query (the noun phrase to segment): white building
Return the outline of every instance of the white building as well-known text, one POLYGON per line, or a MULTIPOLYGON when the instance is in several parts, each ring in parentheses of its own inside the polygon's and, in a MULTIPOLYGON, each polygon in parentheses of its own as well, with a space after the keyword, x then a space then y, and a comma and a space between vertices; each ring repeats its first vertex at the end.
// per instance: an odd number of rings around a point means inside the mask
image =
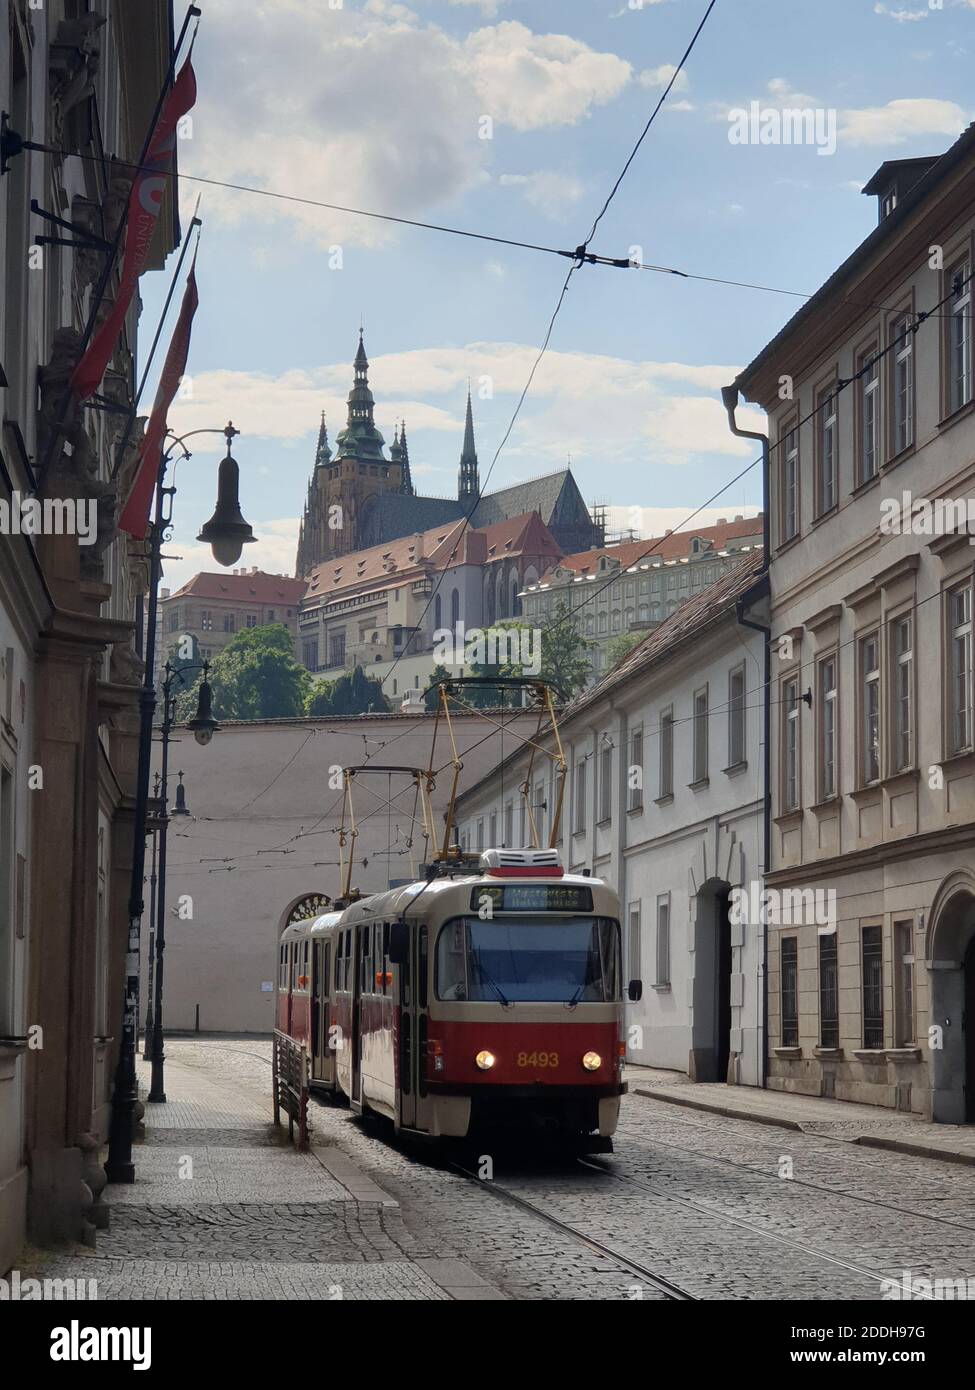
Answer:
POLYGON ((975 1121, 975 738, 973 716, 971 499, 975 493, 975 407, 972 358, 972 305, 975 232, 975 126, 938 159, 886 162, 863 191, 879 197, 880 223, 740 376, 735 386, 770 413, 771 514, 773 823, 770 887, 834 894, 834 931, 812 922, 770 928, 770 1082, 774 1088, 909 1109, 944 1122, 975 1121), (936 509, 898 524, 907 493, 916 501, 960 501, 961 513, 936 509))
MULTIPOLYGON (((762 1083, 762 936, 755 921, 732 922, 731 893, 760 885, 763 817, 762 719, 763 635, 740 621, 761 577, 761 553, 740 559, 734 569, 690 600, 662 624, 612 672, 568 707, 558 725, 569 772, 558 839, 565 867, 575 872, 587 867, 618 890, 622 904, 626 978, 642 980, 642 1001, 628 1005, 629 1057, 634 1062, 688 1071, 694 1079, 762 1083)), ((519 787, 526 782, 530 752, 522 747, 461 797, 458 810, 461 844, 467 848, 530 844, 531 824, 519 787)), ((554 762, 536 760, 529 796, 541 843, 548 843, 558 791, 554 762)))

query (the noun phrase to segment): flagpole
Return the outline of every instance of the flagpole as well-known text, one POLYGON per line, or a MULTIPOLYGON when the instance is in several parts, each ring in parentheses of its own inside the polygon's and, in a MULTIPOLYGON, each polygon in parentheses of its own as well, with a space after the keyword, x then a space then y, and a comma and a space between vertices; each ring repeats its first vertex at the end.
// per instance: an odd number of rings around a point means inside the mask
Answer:
POLYGON ((197 215, 200 204, 198 197, 195 213, 191 220, 171 282, 167 296, 146 361, 142 376, 136 392, 131 410, 126 420, 125 427, 116 450, 116 458, 111 475, 111 481, 115 481, 121 469, 125 453, 137 416, 138 409, 155 353, 159 343, 189 249, 194 229, 203 227, 202 221, 197 215))
MULTIPOLYGON (((82 360, 94 333, 97 317, 115 266, 127 223, 129 204, 128 198, 122 210, 116 235, 108 253, 92 302, 81 341, 78 360, 82 360)), ((172 52, 166 76, 158 96, 155 107, 143 144, 138 163, 141 167, 145 162, 167 94, 173 85, 178 57, 193 18, 199 18, 203 13, 196 5, 190 4, 172 52)), ((50 466, 62 437, 72 393, 70 384, 65 390, 58 408, 57 422, 53 430, 38 473, 39 491, 43 486, 50 466)), ((174 190, 179 184, 174 182, 174 190)))

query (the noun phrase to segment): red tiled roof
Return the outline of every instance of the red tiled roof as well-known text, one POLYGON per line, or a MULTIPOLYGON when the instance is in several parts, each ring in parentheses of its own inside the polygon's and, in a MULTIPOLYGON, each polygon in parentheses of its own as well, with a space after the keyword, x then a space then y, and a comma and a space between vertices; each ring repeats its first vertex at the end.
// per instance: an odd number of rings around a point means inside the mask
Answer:
POLYGON ((681 530, 671 532, 662 537, 630 541, 608 547, 596 548, 562 557, 558 562, 558 567, 569 569, 581 574, 593 573, 597 570, 600 557, 618 560, 622 569, 640 562, 651 564, 656 561, 676 560, 688 556, 694 537, 711 541, 710 550, 714 552, 727 548, 728 542, 753 537, 761 541, 763 530, 763 518, 761 513, 755 517, 729 521, 721 521, 713 525, 695 528, 690 525, 681 530))
POLYGON ((242 574, 211 572, 200 572, 162 602, 167 602, 186 597, 192 597, 231 602, 269 604, 281 603, 298 605, 305 592, 305 580, 259 572, 242 574))

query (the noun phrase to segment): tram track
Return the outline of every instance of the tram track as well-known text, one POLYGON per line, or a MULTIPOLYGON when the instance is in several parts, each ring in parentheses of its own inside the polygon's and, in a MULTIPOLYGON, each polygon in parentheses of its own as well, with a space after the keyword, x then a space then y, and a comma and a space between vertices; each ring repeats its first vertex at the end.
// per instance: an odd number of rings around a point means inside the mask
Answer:
MULTIPOLYGON (((816 1191, 835 1199, 868 1205, 903 1216, 947 1226, 954 1229, 975 1233, 975 1226, 936 1214, 924 1212, 860 1194, 848 1192, 793 1176, 789 1183, 816 1191)), ((702 1160, 749 1174, 764 1181, 778 1183, 783 1180, 750 1164, 703 1152, 690 1146, 655 1137, 649 1142, 624 1131, 620 1131, 618 1137, 646 1152, 650 1152, 657 1146, 692 1155, 697 1160, 702 1160)), ((781 1152, 781 1146, 772 1145, 739 1128, 734 1128, 734 1133, 758 1143, 776 1153, 781 1152)), ((806 1138, 820 1138, 832 1143, 849 1143, 828 1135, 807 1134, 806 1138)), ((704 1123, 684 1120, 682 1115, 681 1122, 691 1124, 694 1128, 709 1131, 711 1127, 704 1123)))
POLYGON ((457 1162, 451 1161, 449 1166, 452 1170, 470 1180, 496 1199, 509 1204, 529 1214, 603 1258, 611 1260, 672 1301, 698 1301, 696 1296, 658 1273, 599 1241, 549 1213, 535 1203, 499 1185, 493 1180, 487 1182, 457 1162))
MULTIPOLYGON (((893 1277, 830 1254, 805 1243, 766 1229, 746 1218, 733 1216, 702 1202, 654 1187, 651 1183, 620 1172, 597 1161, 581 1158, 576 1161, 580 1166, 644 1191, 659 1199, 682 1206, 698 1214, 742 1229, 768 1242, 774 1243, 820 1261, 845 1270, 860 1278, 887 1285, 893 1277)), ((919 1298, 933 1300, 933 1294, 918 1293, 919 1298)))

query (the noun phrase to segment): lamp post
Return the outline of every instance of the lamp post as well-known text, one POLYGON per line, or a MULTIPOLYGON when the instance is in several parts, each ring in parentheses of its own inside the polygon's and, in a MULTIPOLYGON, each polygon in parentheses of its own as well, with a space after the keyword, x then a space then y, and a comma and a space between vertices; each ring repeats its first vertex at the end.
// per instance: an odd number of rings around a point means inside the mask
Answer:
POLYGON ((255 539, 231 493, 240 473, 231 455, 231 443, 238 433, 231 421, 224 429, 197 429, 173 440, 160 457, 155 493, 155 512, 149 540, 149 599, 145 632, 143 684, 140 699, 140 732, 133 826, 133 854, 128 911, 128 930, 120 1048, 115 1072, 106 1174, 110 1182, 134 1182, 135 1172, 132 1156, 134 1112, 139 1099, 136 1067, 141 921, 144 909, 144 883, 153 719, 156 705, 154 661, 162 544, 171 532, 171 502, 176 488, 164 484, 172 453, 179 447, 184 458, 190 457, 184 440, 200 434, 223 434, 227 440, 227 457, 222 461, 216 510, 205 529, 216 559, 224 566, 234 564, 245 544, 255 539))
POLYGON ((151 811, 147 823, 152 842, 151 866, 149 879, 150 891, 148 963, 147 1006, 143 1050, 143 1056, 147 1059, 151 1055, 152 1035, 154 1025, 153 1012, 153 984, 156 894, 157 878, 157 856, 159 821, 159 801, 160 777, 158 771, 154 777, 151 811))
MULTIPOLYGON (((151 1080, 148 1103, 165 1103, 164 1060, 163 997, 166 908, 166 887, 168 826, 170 815, 168 808, 168 762, 170 737, 174 724, 178 692, 175 686, 183 684, 183 674, 190 669, 202 670, 203 676, 199 691, 196 715, 186 726, 193 730, 196 741, 205 746, 219 728, 211 713, 212 693, 208 678, 209 662, 189 662, 174 669, 167 660, 162 688, 163 702, 161 777, 161 806, 159 840, 159 876, 156 905, 154 995, 154 1025, 151 1043, 151 1080)), ((181 799, 178 792, 174 814, 186 814, 185 793, 181 799)), ((179 792, 183 792, 181 772, 179 792)))

